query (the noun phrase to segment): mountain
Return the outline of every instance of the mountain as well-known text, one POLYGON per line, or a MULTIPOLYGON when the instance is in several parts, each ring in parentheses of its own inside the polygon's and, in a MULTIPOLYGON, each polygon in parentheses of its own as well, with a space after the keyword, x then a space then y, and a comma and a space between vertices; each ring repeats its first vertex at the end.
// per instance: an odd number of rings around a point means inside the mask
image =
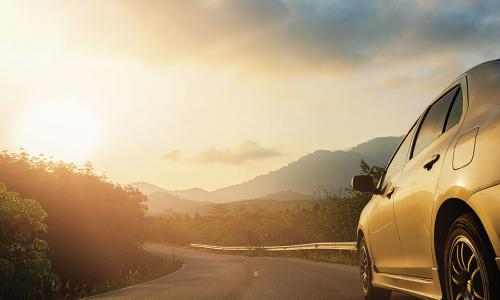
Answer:
POLYGON ((363 159, 371 165, 385 166, 390 157, 403 137, 380 137, 358 145, 347 151, 333 151, 319 150, 305 156, 277 170, 243 183, 219 189, 213 192, 206 200, 223 203, 243 198, 259 198, 263 195, 285 190, 292 190, 296 192, 310 195, 321 190, 327 190, 331 192, 340 192, 350 184, 351 178, 359 173, 359 162, 363 159))
POLYGON ((279 193, 268 196, 287 199, 283 200, 268 198, 242 200, 220 204, 211 202, 195 201, 181 198, 168 192, 154 192, 148 196, 148 209, 147 214, 152 215, 165 214, 174 212, 178 213, 199 214, 201 215, 209 213, 217 208, 223 207, 229 211, 237 211, 243 209, 250 212, 259 211, 279 210, 299 208, 307 208, 313 205, 314 201, 314 197, 286 191, 284 194, 279 193), (295 197, 300 195, 303 199, 289 200, 292 195, 295 197))
POLYGON ((304 156, 297 160, 279 169, 263 175, 258 176, 248 181, 238 184, 218 189, 211 192, 198 188, 181 191, 167 191, 152 185, 142 183, 136 186, 148 195, 157 188, 183 199, 224 203, 247 199, 261 199, 280 192, 283 197, 283 191, 289 191, 289 196, 282 199, 291 200, 297 200, 304 199, 297 195, 311 195, 321 190, 327 190, 331 192, 342 192, 350 183, 351 178, 360 173, 359 164, 362 159, 371 165, 384 166, 403 137, 379 137, 358 145, 348 150, 336 151, 319 150, 304 156), (295 193, 294 198, 300 199, 290 199, 290 193, 295 193))
POLYGON ((171 191, 146 182, 135 182, 130 184, 140 190, 143 194, 148 195, 155 193, 166 193, 177 196, 180 198, 188 199, 198 201, 207 201, 205 200, 211 196, 211 192, 205 190, 200 188, 194 188, 183 190, 179 190, 171 191))
MULTIPOLYGON (((336 151, 334 152, 320 150, 303 157, 296 161, 282 168, 264 175, 259 176, 249 181, 239 184, 219 189, 213 192, 211 200, 217 202, 225 202, 233 200, 256 198, 279 191, 292 189, 296 192, 306 194, 312 194, 322 189, 324 189, 335 192, 340 191, 349 184, 350 180, 354 175, 359 173, 359 161, 366 158, 361 155, 353 152, 336 151)), ((368 159, 368 163, 374 163, 372 159, 368 159)))
POLYGON ((146 196, 156 192, 166 192, 168 191, 164 189, 152 184, 145 182, 136 182, 129 184, 140 190, 146 196))
POLYGON ((148 214, 159 214, 172 212, 185 213, 201 213, 208 212, 211 207, 215 205, 214 203, 198 201, 191 200, 182 198, 169 192, 163 191, 158 191, 148 195, 148 214))
POLYGON ((209 201, 211 198, 212 193, 203 189, 199 188, 193 188, 185 190, 172 191, 172 193, 182 198, 194 200, 199 201, 209 201))
POLYGON ((357 153, 365 157, 370 158, 376 161, 379 161, 384 164, 379 166, 384 167, 388 160, 395 150, 395 149, 402 140, 403 136, 399 137, 379 137, 360 144, 350 149, 349 151, 357 153))

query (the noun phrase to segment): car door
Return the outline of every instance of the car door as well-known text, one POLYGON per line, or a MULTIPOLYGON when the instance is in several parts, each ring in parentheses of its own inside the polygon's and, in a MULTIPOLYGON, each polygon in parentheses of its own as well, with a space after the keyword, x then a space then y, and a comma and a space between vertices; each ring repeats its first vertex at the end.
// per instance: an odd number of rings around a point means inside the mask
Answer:
POLYGON ((370 250, 373 263, 379 272, 394 274, 404 274, 404 259, 394 215, 393 197, 393 187, 398 185, 403 168, 407 160, 414 133, 416 130, 416 123, 405 137, 393 156, 385 170, 384 175, 379 185, 382 191, 382 195, 375 195, 372 199, 370 216, 369 221, 369 230, 370 250))
POLYGON ((459 81, 446 92, 426 110, 419 125, 410 153, 410 158, 405 167, 397 184, 397 195, 394 199, 394 209, 396 222, 405 259, 405 268, 409 276, 428 278, 432 278, 433 258, 431 244, 431 218, 435 191, 446 152, 458 130, 460 118, 464 109, 463 92, 464 87, 459 81))

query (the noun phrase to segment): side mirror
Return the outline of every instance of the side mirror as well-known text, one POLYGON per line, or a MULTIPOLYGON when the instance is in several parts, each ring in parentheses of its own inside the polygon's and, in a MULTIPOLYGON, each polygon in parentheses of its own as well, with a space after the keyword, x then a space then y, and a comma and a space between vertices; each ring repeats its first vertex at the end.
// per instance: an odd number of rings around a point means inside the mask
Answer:
POLYGON ((357 175, 359 176, 355 176, 352 178, 352 182, 351 184, 353 189, 360 192, 366 192, 374 194, 380 194, 380 192, 375 185, 371 176, 367 175, 357 175))

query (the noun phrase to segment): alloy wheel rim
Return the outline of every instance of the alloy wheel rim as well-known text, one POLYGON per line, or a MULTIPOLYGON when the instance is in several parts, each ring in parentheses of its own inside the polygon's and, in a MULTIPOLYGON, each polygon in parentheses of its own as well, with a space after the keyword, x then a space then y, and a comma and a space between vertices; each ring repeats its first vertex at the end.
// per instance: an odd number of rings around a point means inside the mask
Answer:
POLYGON ((451 295, 453 300, 474 300, 489 299, 487 286, 485 269, 482 260, 480 260, 477 250, 469 239, 463 235, 459 235, 453 241, 448 261, 449 270, 448 283, 451 295))
POLYGON ((360 259, 360 273, 362 286, 364 295, 367 295, 368 291, 369 279, 368 275, 369 269, 369 263, 367 250, 364 244, 361 248, 360 259))

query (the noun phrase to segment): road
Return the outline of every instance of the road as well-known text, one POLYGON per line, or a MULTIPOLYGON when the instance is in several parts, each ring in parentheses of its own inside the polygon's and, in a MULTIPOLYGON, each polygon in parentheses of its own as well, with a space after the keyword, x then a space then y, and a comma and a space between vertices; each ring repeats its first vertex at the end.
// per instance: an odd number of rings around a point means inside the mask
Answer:
MULTIPOLYGON (((251 257, 210 253, 194 250, 156 245, 149 245, 146 250, 159 255, 166 256, 176 255, 184 258, 185 266, 176 272, 152 281, 93 297, 90 299, 210 299, 336 299, 340 300, 361 299, 357 267, 337 264, 315 262, 299 259, 260 257, 251 257)), ((394 292, 392 299, 405 300, 414 300, 415 298, 394 292)))

